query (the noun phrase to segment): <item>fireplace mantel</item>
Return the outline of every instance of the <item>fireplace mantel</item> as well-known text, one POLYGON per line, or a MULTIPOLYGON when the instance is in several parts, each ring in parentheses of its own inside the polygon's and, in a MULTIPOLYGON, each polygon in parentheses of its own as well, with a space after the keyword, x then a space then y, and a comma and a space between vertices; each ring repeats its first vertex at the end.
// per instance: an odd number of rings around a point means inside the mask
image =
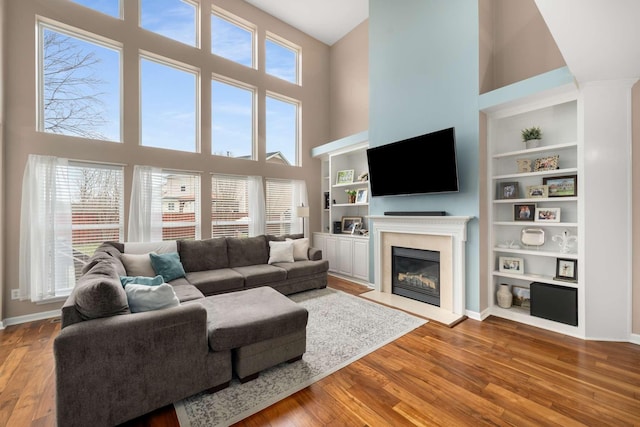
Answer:
POLYGON ((372 221, 371 234, 374 240, 374 277, 375 293, 389 293, 383 287, 384 277, 383 243, 385 235, 406 235, 418 237, 423 236, 443 236, 451 239, 451 284, 450 297, 449 302, 436 309, 453 315, 462 317, 465 313, 465 248, 467 223, 474 217, 468 216, 372 216, 368 218, 372 221))

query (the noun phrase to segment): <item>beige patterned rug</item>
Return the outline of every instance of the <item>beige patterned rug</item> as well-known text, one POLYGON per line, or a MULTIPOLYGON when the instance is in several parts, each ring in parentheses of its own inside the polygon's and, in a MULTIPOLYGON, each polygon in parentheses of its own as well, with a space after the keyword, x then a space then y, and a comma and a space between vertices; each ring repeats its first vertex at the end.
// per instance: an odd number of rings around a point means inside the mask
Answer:
POLYGON ((256 380, 241 384, 236 380, 226 389, 212 395, 201 393, 174 404, 181 427, 198 427, 227 426, 243 419, 304 388, 424 324, 427 320, 338 291, 327 288, 293 295, 289 297, 309 310, 307 333, 307 350, 302 360, 291 364, 282 364, 262 372, 256 380))

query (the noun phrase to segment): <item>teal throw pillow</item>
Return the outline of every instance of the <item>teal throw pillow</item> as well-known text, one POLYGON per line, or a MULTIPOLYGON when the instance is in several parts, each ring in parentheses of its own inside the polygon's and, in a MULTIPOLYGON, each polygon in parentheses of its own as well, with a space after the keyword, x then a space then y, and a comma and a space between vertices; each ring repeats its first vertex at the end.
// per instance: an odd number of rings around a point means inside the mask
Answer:
POLYGON ((156 286, 160 285, 165 282, 161 275, 156 275, 155 277, 137 276, 120 276, 120 280, 123 286, 125 286, 128 284, 137 284, 151 286, 156 286))
POLYGON ((152 266, 156 273, 162 276, 165 282, 169 282, 175 279, 185 276, 185 271, 180 260, 179 254, 175 251, 170 253, 160 254, 151 253, 149 254, 152 266))

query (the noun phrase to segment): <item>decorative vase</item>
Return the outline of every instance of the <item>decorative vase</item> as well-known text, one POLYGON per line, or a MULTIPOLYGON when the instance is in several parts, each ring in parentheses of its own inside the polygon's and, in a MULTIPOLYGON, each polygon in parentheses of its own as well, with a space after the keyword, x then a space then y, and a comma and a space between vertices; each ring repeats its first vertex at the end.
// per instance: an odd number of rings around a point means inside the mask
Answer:
POLYGON ((538 147, 540 145, 541 139, 532 139, 525 141, 526 147, 526 149, 529 149, 538 147))
POLYGON ((355 203, 356 199, 356 195, 348 195, 348 202, 351 203, 355 203))
POLYGON ((499 284, 498 290, 496 294, 497 300, 499 307, 504 308, 509 308, 512 306, 513 296, 509 288, 509 285, 505 284, 499 284))

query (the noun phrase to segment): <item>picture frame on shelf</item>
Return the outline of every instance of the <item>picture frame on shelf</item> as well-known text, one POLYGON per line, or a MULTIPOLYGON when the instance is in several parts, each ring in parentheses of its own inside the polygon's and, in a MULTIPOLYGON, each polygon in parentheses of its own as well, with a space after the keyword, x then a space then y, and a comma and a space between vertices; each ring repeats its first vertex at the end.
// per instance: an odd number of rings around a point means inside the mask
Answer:
POLYGON ((546 185, 533 185, 531 186, 527 186, 526 191, 526 197, 529 198, 547 198, 548 196, 548 186, 546 185))
POLYGON ((554 155, 536 159, 534 163, 534 172, 544 171, 555 170, 559 168, 559 155, 554 155))
POLYGON ((347 216, 343 216, 341 220, 341 232, 344 234, 352 234, 356 227, 356 224, 362 224, 363 218, 358 216, 356 217, 347 216))
POLYGON ((575 259, 557 258, 556 267, 556 275, 553 280, 558 280, 572 282, 577 282, 577 260, 575 259))
POLYGON ((502 182, 498 184, 498 199, 519 199, 519 182, 502 182))
POLYGON ((535 214, 537 205, 534 203, 526 203, 522 204, 514 204, 514 210, 513 221, 528 221, 533 222, 535 219, 535 214))
POLYGON ((513 257, 499 256, 499 272, 515 274, 524 274, 524 258, 513 257))
POLYGON ((550 222, 555 223, 560 222, 561 214, 561 208, 555 208, 557 207, 549 208, 546 207, 542 208, 536 208, 535 213, 535 222, 550 222))
POLYGON ((516 286, 512 286, 512 292, 513 296, 512 305, 524 308, 530 308, 530 289, 526 287, 516 286))
POLYGON ((578 193, 577 191, 578 187, 577 179, 577 175, 572 175, 549 177, 543 177, 543 184, 548 185, 548 197, 576 197, 578 193))
POLYGON ((357 189, 357 190, 355 202, 357 204, 363 204, 367 203, 368 189, 364 188, 357 189))
POLYGON ((518 173, 527 173, 531 172, 532 165, 531 167, 532 160, 528 159, 517 159, 516 161, 517 163, 518 173))
POLYGON ((348 184, 353 183, 354 175, 355 170, 351 169, 352 170, 341 170, 337 172, 336 185, 343 184, 348 184))

